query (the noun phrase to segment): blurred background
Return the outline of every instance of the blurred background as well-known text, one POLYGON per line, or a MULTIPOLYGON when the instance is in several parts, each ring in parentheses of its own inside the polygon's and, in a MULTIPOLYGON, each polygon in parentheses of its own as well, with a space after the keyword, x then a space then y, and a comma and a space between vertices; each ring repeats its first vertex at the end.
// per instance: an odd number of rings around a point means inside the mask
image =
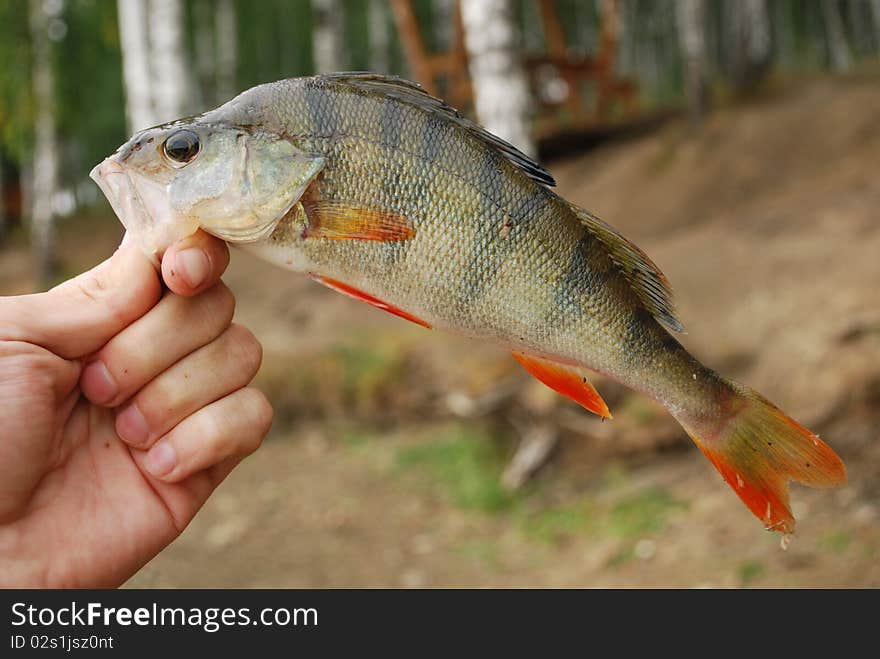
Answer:
POLYGON ((603 217, 649 253, 676 288, 685 345, 705 363, 756 388, 829 442, 847 462, 851 483, 832 492, 791 488, 800 531, 787 551, 751 516, 673 420, 653 402, 604 379, 595 382, 615 416, 607 424, 530 379, 503 351, 411 325, 236 252, 226 280, 238 296, 237 321, 250 326, 265 345, 264 364, 257 381, 277 407, 270 439, 224 483, 184 534, 129 582, 133 586, 243 587, 248 586, 675 586, 766 587, 880 586, 880 129, 880 0, 143 0, 2 0, 0 15, 0 295, 42 290, 107 258, 121 237, 121 227, 87 174, 135 130, 214 107, 257 83, 323 71, 374 70, 411 78, 549 165, 563 196, 603 217))

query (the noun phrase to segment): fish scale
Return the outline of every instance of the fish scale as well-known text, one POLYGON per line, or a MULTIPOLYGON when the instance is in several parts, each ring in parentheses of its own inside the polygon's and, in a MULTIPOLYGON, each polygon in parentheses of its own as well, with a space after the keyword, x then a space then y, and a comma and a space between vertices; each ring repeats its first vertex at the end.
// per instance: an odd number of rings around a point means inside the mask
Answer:
POLYGON ((373 74, 330 74, 257 86, 210 113, 140 132, 92 172, 125 225, 150 249, 161 248, 198 226, 285 268, 306 273, 333 289, 427 327, 441 328, 506 346, 531 375, 604 418, 611 413, 586 376, 587 368, 606 374, 660 402, 675 417, 748 508, 770 529, 790 533, 795 528, 786 493, 789 479, 824 488, 845 481, 845 467, 832 449, 757 393, 704 367, 667 331, 683 329, 674 314, 668 281, 648 256, 604 222, 554 193, 552 176, 537 163, 410 82, 373 74), (190 160, 171 163, 163 145, 172 135, 197 148, 182 151, 190 160))

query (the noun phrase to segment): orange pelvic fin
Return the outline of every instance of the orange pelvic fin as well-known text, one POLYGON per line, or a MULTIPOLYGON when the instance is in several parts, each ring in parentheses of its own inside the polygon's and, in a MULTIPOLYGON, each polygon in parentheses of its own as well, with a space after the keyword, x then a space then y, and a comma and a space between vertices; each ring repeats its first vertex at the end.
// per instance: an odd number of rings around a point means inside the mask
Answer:
POLYGON ((410 321, 428 329, 432 329, 432 326, 423 320, 407 312, 340 281, 314 274, 309 274, 312 279, 326 286, 331 289, 357 300, 365 302, 375 307, 386 311, 392 314, 410 321))
POLYGON ((705 420, 692 426, 683 424, 698 446, 753 514, 761 520, 767 529, 789 534, 794 531, 795 521, 789 506, 787 482, 794 480, 812 487, 834 487, 846 482, 846 468, 834 451, 817 436, 785 414, 757 393, 741 385, 728 381, 733 391, 733 414, 719 421, 714 428, 707 428, 705 420))
POLYGON ((512 352, 513 357, 534 377, 552 389, 576 402, 588 410, 604 418, 612 418, 608 406, 578 367, 568 365, 518 352, 512 352))
POLYGON ((309 224, 304 237, 323 238, 342 240, 365 240, 385 242, 397 242, 411 239, 415 234, 415 230, 407 218, 400 215, 385 213, 358 207, 341 202, 309 199, 303 201, 303 207, 309 219, 309 224))

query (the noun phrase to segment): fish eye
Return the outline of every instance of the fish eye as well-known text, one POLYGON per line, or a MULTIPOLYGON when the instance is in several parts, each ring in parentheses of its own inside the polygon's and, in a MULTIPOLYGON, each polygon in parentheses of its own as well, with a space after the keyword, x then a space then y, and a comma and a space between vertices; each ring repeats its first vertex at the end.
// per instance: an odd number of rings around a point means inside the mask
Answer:
POLYGON ((190 130, 182 129, 171 134, 166 140, 163 145, 163 150, 165 155, 173 164, 182 165, 187 164, 195 158, 200 149, 200 141, 198 135, 190 130))

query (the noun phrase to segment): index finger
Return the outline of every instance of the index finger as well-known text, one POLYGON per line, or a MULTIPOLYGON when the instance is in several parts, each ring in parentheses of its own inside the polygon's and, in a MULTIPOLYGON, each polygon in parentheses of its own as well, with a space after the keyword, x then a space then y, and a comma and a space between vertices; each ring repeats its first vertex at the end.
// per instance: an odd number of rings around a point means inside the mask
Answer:
POLYGON ((229 262, 229 250, 225 242, 200 230, 194 234, 177 242, 167 249, 162 258, 161 269, 163 280, 171 291, 182 296, 192 296, 209 288, 219 281, 229 262))

